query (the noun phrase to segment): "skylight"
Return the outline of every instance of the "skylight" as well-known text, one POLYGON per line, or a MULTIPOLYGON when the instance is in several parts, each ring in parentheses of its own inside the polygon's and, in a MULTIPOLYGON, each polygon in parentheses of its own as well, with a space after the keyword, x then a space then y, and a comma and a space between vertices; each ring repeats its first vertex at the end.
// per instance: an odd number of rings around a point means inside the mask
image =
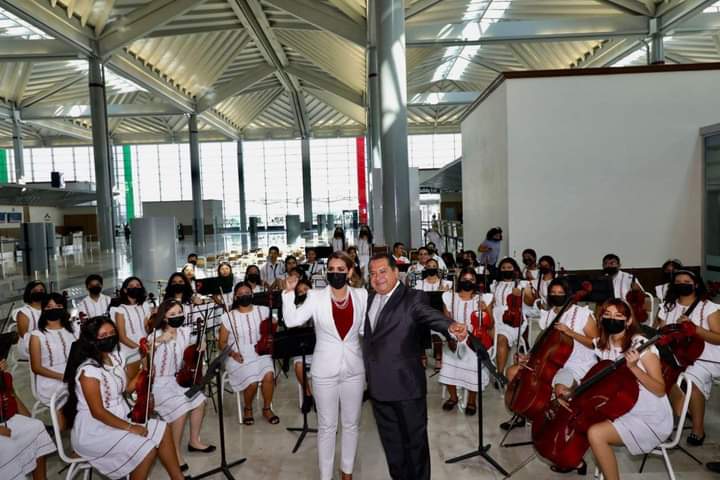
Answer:
MULTIPOLYGON (((135 83, 115 73, 106 67, 105 74, 106 85, 109 91, 108 93, 130 93, 139 91, 146 92, 146 90, 135 83)), ((88 70, 88 61, 71 61, 67 62, 67 66, 78 72, 81 72, 87 74, 88 70)))
POLYGON ((4 10, 0 8, 0 37, 30 40, 47 39, 51 39, 52 37, 46 34, 36 27, 4 10))

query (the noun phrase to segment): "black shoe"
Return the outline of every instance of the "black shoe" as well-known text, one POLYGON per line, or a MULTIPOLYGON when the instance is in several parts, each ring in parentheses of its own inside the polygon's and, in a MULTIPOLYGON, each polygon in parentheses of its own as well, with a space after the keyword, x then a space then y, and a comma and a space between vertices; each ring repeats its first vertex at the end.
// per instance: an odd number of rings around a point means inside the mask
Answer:
POLYGON ((582 463, 579 467, 566 469, 557 467, 558 466, 553 465, 550 467, 553 472, 558 473, 564 474, 576 472, 579 475, 587 475, 587 465, 584 459, 582 463))
POLYGON ((303 398, 301 409, 301 413, 305 414, 309 413, 314 405, 314 399, 312 395, 305 395, 303 398))
POLYGON ((493 385, 496 390, 500 390, 501 388, 499 383, 496 379, 496 381, 494 381, 493 385))
POLYGON ((711 471, 715 473, 720 473, 720 462, 708 462, 706 465, 707 470, 711 471))
POLYGON ((517 428, 523 427, 526 425, 526 421, 523 417, 518 419, 516 418, 514 422, 515 423, 512 423, 512 419, 509 421, 504 422, 500 424, 500 428, 507 431, 517 428))
POLYGON ((180 468, 181 472, 184 472, 188 470, 189 468, 188 464, 187 463, 183 463, 185 464, 180 465, 180 468))
POLYGON ((693 433, 692 433, 688 436, 687 441, 688 445, 693 446, 702 446, 706 437, 706 435, 699 437, 693 433))
POLYGON ((45 428, 50 437, 54 439, 55 438, 55 434, 54 427, 51 425, 47 425, 46 423, 45 428))
POLYGON ((216 447, 213 445, 208 445, 206 448, 202 449, 196 448, 189 444, 188 445, 188 451, 193 452, 210 453, 215 451, 216 447))

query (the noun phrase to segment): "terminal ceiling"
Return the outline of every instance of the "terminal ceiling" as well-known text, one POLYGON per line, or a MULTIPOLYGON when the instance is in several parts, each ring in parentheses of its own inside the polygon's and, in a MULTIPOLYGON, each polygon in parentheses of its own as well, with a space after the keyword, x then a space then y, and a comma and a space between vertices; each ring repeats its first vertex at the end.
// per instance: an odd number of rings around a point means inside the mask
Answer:
MULTIPOLYGON (((12 115, 21 119, 25 146, 84 144, 91 142, 87 57, 96 56, 105 64, 110 135, 116 144, 178 142, 187 139, 187 113, 198 112, 202 140, 354 136, 365 133, 367 96, 366 79, 366 0, 0 0, 0 147, 12 144, 12 115)), ((720 2, 713 0, 406 0, 406 49, 409 133, 458 132, 460 119, 468 106, 502 71, 579 68, 646 63, 647 44, 656 30, 664 34, 666 63, 720 62, 720 2)))

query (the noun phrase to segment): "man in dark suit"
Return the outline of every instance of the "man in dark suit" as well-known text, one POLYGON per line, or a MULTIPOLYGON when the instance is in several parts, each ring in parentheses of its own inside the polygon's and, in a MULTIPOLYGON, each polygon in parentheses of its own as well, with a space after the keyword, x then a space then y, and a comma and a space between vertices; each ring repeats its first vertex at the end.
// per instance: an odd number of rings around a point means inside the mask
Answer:
POLYGON ((408 289, 398 280, 398 268, 390 255, 380 254, 371 258, 369 265, 370 279, 374 292, 369 296, 367 314, 364 324, 362 344, 369 394, 392 480, 421 480, 430 479, 430 458, 427 431, 426 376, 421 360, 422 348, 419 335, 423 328, 429 328, 451 338, 462 341, 467 334, 465 325, 451 321, 440 312, 431 308, 426 294, 422 291, 408 289))

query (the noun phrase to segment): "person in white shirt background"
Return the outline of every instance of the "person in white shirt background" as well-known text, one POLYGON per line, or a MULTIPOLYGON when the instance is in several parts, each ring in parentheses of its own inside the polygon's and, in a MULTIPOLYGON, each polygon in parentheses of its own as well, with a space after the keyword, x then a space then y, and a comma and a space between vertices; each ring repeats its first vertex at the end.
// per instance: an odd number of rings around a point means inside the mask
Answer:
POLYGON ((25 304, 15 313, 16 329, 19 339, 17 346, 17 358, 23 360, 28 360, 28 349, 30 338, 30 332, 36 329, 41 312, 41 305, 47 293, 47 290, 44 283, 36 280, 28 283, 25 288, 23 295, 23 301, 25 304))
POLYGON ((330 242, 330 246, 332 247, 333 252, 339 252, 337 251, 344 252, 346 249, 346 244, 345 233, 342 227, 336 226, 334 231, 333 236, 330 242))
POLYGON ((393 246, 393 254, 392 252, 393 260, 398 264, 409 264, 410 262, 406 255, 405 245, 401 242, 396 242, 393 246))
POLYGON ((523 249, 522 256, 523 268, 522 272, 523 274, 523 278, 531 282, 537 280, 539 273, 539 269, 537 263, 537 254, 535 250, 531 248, 523 249))
POLYGON ((306 250, 306 258, 304 263, 305 267, 305 274, 308 280, 312 281, 314 276, 324 276, 325 269, 323 264, 318 261, 317 257, 317 253, 314 248, 308 247, 306 250))
POLYGON ((95 316, 104 315, 108 313, 110 305, 110 297, 102 293, 103 285, 103 279, 100 275, 92 274, 85 279, 85 285, 89 295, 80 301, 77 307, 80 318, 90 318, 95 316))
POLYGON ((655 289, 655 295, 659 302, 663 303, 667 294, 669 287, 673 280, 674 272, 683 268, 681 260, 672 259, 664 262, 661 268, 663 273, 663 283, 656 286, 655 289))
POLYGON ((609 253, 603 257, 602 264, 604 274, 612 279, 614 293, 614 297, 625 300, 628 293, 632 290, 644 290, 635 276, 621 270, 621 262, 619 256, 613 253, 609 253))
POLYGON ((267 262, 262 267, 260 272, 262 280, 266 288, 268 289, 272 288, 276 281, 281 278, 285 272, 284 262, 278 261, 280 254, 279 248, 276 246, 271 246, 268 250, 267 262))
POLYGON ((360 263, 360 267, 364 277, 367 281, 368 275, 368 266, 369 260, 372 255, 373 237, 371 230, 367 225, 364 224, 360 226, 357 243, 358 255, 360 263))

